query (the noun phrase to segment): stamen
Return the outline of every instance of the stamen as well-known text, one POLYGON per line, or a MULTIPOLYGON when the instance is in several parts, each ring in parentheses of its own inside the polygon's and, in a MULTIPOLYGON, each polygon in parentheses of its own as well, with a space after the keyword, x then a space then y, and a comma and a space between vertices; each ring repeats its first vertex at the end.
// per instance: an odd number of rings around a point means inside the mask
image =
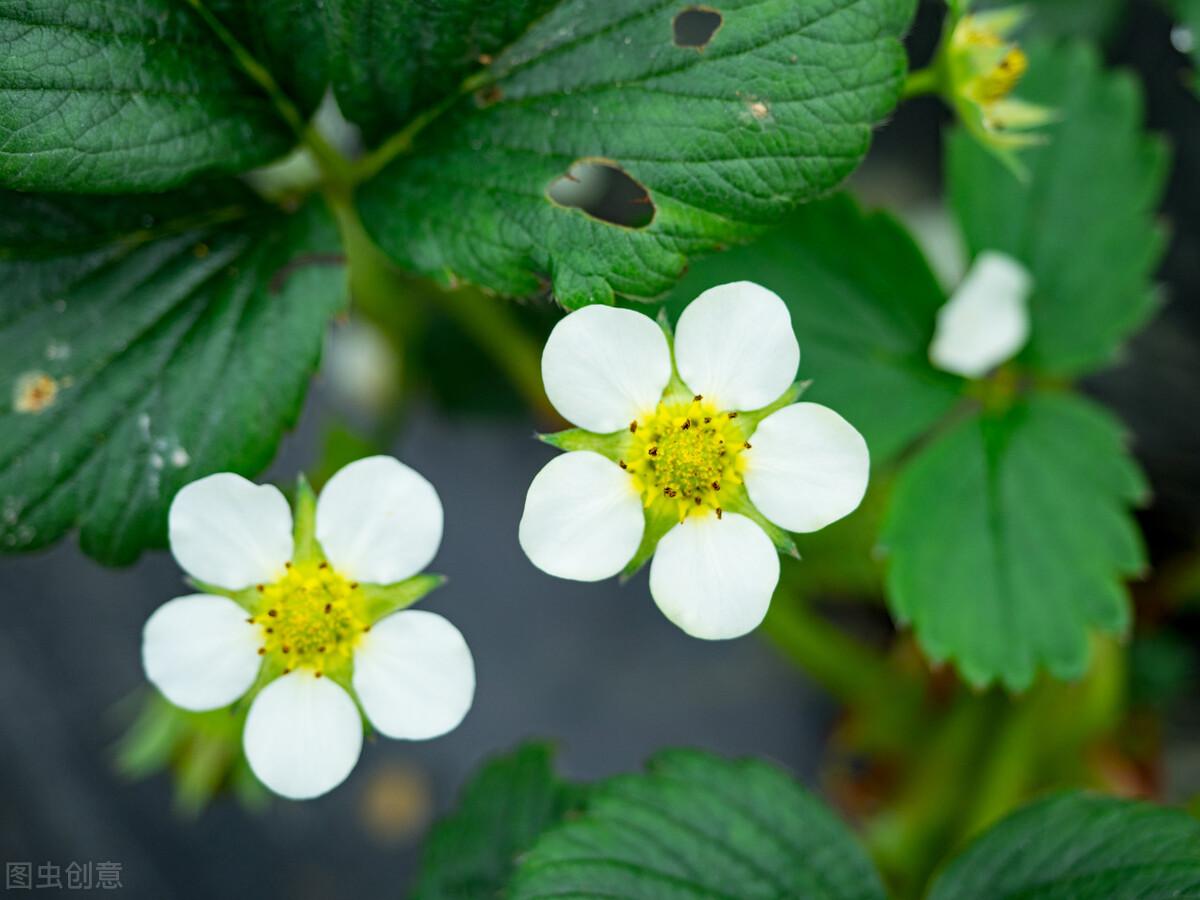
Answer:
POLYGON ((721 411, 697 393, 692 400, 664 401, 628 441, 617 464, 633 476, 646 506, 673 504, 680 521, 691 515, 716 510, 718 493, 742 482, 737 457, 747 442, 741 425, 733 422, 739 415, 737 411, 721 411))
POLYGON ((349 666, 353 657, 353 647, 367 622, 365 602, 354 590, 359 584, 344 581, 326 560, 293 564, 279 581, 262 586, 264 596, 259 614, 251 620, 262 625, 264 639, 260 655, 280 657, 284 671, 307 669, 320 676, 330 672, 332 667, 349 666))

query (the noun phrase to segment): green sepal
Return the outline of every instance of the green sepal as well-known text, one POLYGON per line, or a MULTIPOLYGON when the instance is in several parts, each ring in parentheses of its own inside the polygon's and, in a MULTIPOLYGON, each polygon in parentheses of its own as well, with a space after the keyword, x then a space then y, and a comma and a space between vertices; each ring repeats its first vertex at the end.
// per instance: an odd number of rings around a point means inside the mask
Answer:
POLYGON ((632 558, 622 571, 620 577, 621 583, 625 583, 637 573, 653 555, 658 543, 672 527, 680 522, 674 504, 664 508, 658 502, 645 509, 645 527, 640 545, 632 558))
POLYGON ((249 796, 241 784, 249 772, 241 747, 241 738, 247 704, 201 712, 193 712, 176 707, 156 691, 147 691, 137 697, 141 708, 115 747, 113 763, 119 774, 131 780, 145 779, 161 771, 170 770, 174 784, 173 806, 178 814, 194 819, 228 785, 244 803, 249 796))
POLYGON ((617 463, 622 458, 628 443, 628 433, 624 431, 607 434, 600 434, 579 428, 575 428, 553 433, 536 435, 539 440, 564 452, 583 451, 595 452, 617 463))
POLYGON ((133 721, 118 740, 114 752, 114 764, 120 774, 132 779, 144 778, 168 766, 184 728, 184 711, 172 705, 156 691, 147 690, 142 701, 142 706, 133 721))
POLYGON ((445 583, 446 576, 425 573, 389 585, 369 584, 361 584, 360 588, 365 602, 368 621, 373 624, 389 614, 412 606, 430 592, 445 583))
POLYGON ((758 426, 766 417, 779 410, 798 402, 812 384, 811 380, 791 384, 775 401, 757 410, 739 412, 739 419, 743 433, 747 439, 751 437, 758 426))
POLYGON ((297 478, 294 500, 294 541, 293 562, 299 564, 323 561, 325 557, 315 535, 316 496, 303 472, 297 478))
POLYGON ((237 590, 229 589, 211 584, 189 576, 184 579, 186 583, 200 593, 215 595, 229 598, 248 611, 253 613, 258 609, 258 592, 255 586, 237 590))
POLYGON ((779 552, 796 559, 802 558, 791 533, 770 522, 754 505, 742 484, 728 491, 723 493, 722 502, 723 511, 742 515, 752 520, 763 529, 779 552))

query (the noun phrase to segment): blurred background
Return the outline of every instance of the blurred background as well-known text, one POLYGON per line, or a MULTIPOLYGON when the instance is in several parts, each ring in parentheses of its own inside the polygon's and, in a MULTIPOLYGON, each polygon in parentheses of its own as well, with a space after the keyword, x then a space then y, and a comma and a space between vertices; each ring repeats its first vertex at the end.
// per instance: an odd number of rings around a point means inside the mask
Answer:
MULTIPOLYGON (((45 553, 0 562, 0 860, 42 863, 120 861, 124 890, 132 897, 208 898, 230 891, 256 899, 403 896, 428 826, 480 760, 532 736, 555 740, 563 773, 585 779, 637 768, 655 749, 683 745, 772 758, 820 790, 827 741, 838 720, 837 707, 757 635, 713 645, 688 638, 661 616, 648 596, 644 572, 630 583, 575 584, 546 577, 529 564, 517 545, 516 528, 529 480, 553 452, 531 438, 544 425, 453 320, 426 310, 421 343, 398 360, 393 345, 362 321, 335 325, 324 366, 297 427, 266 476, 288 483, 298 471, 326 471, 364 445, 362 435, 401 434, 389 449, 436 484, 446 509, 446 536, 432 569, 452 579, 423 603, 458 624, 475 654, 479 686, 473 710, 458 731, 428 744, 371 741, 349 782, 325 798, 304 804, 270 800, 256 813, 226 796, 190 817, 179 815, 165 774, 136 782, 117 773, 113 750, 146 696, 139 656, 141 626, 153 608, 186 590, 167 553, 150 553, 128 570, 105 570, 67 543, 45 553), (403 402, 402 422, 389 411, 403 402)), ((1188 82, 1187 40, 1155 3, 1098 3, 1085 17, 1052 17, 1049 26, 1102 40, 1110 63, 1134 68, 1144 84, 1149 127, 1169 135, 1175 167, 1163 211, 1174 239, 1161 273, 1167 305, 1118 366, 1087 386, 1129 424, 1156 494, 1141 518, 1154 559, 1165 566, 1195 557, 1200 524, 1200 162, 1200 103, 1188 82)), ((1157 610, 1153 596, 1138 596, 1140 623, 1133 672, 1163 714, 1165 751, 1153 784, 1170 800, 1187 800, 1200 791, 1200 716, 1191 650, 1200 625, 1195 609, 1157 610), (1170 617, 1174 638, 1158 627, 1170 617)), ((884 128, 854 186, 867 203, 895 210, 917 230, 933 260, 954 266, 953 237, 940 211, 942 106, 933 98, 904 103, 884 128)), ((926 2, 908 41, 914 66, 926 63, 938 39, 943 4, 926 2)), ((556 317, 542 299, 519 308, 517 321, 535 341, 556 317)), ((888 632, 883 611, 869 609, 846 622, 868 638, 888 632)))

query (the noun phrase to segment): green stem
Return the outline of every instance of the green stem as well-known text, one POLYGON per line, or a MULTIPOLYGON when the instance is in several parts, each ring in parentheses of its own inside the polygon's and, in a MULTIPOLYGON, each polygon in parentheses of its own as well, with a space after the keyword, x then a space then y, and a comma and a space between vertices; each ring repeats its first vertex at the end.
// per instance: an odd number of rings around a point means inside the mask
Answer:
POLYGON ((410 151, 417 135, 454 105, 463 95, 477 90, 492 79, 491 71, 484 70, 468 77, 461 83, 458 90, 438 104, 418 114, 403 127, 357 163, 353 169, 353 182, 357 184, 374 176, 396 157, 410 151))
POLYGON ((304 132, 303 143, 313 156, 325 178, 327 186, 348 195, 354 183, 354 167, 347 158, 328 142, 324 136, 314 127, 310 126, 304 132))
POLYGON ((207 7, 202 0, 187 0, 231 53, 241 68, 268 96, 277 110, 303 144, 313 155, 329 183, 347 190, 352 183, 352 168, 348 160, 315 129, 307 124, 304 117, 296 106, 280 87, 270 72, 207 7))
POLYGON ((763 625, 764 633, 786 656, 845 705, 852 707, 874 706, 884 698, 894 696, 903 682, 879 655, 814 613, 796 597, 777 596, 771 606, 763 625))
POLYGON ((957 842, 961 843, 993 823, 1016 806, 1029 790, 1037 769, 1038 737, 1044 708, 1036 695, 1015 700, 1007 699, 1000 714, 1001 720, 988 739, 987 751, 978 767, 974 767, 973 788, 959 824, 957 842))
POLYGON ((523 399, 541 419, 561 425, 561 420, 546 396, 541 379, 541 347, 514 320, 507 304, 473 287, 447 291, 395 267, 367 235, 348 195, 338 190, 327 191, 327 198, 337 217, 350 265, 351 291, 356 307, 378 323, 390 335, 412 333, 420 327, 418 309, 422 307, 439 309, 450 315, 469 337, 491 357, 523 399), (399 298, 410 300, 408 304, 398 303, 399 298))
POLYGON ((465 78, 456 94, 413 118, 404 128, 354 166, 315 129, 307 126, 299 111, 281 89, 271 74, 200 0, 187 0, 234 56, 243 70, 262 88, 317 161, 325 177, 325 195, 337 217, 350 264, 351 292, 357 306, 387 319, 395 325, 396 310, 384 311, 386 306, 396 307, 395 298, 417 294, 431 299, 460 325, 495 361, 530 406, 544 419, 557 422, 559 418, 547 399, 541 383, 539 346, 515 322, 507 308, 473 288, 450 292, 422 287, 421 283, 396 269, 366 234, 353 206, 352 195, 354 185, 373 176, 397 155, 409 151, 417 134, 450 108, 463 95, 478 89, 494 76, 486 69, 465 78))
POLYGON ((440 291, 433 294, 434 299, 480 347, 488 353, 539 418, 549 427, 566 427, 566 423, 549 402, 543 386, 541 371, 541 349, 538 343, 516 323, 507 305, 475 288, 470 287, 450 292, 440 291))
POLYGON ((938 67, 930 66, 925 68, 909 72, 902 90, 901 99, 905 100, 920 96, 941 93, 941 73, 938 67))
POLYGON ((872 854, 902 900, 913 900, 922 896, 930 875, 955 845, 958 826, 974 788, 975 761, 986 753, 987 738, 995 711, 993 698, 963 692, 922 738, 921 752, 906 774, 899 794, 886 810, 871 822, 866 835, 872 854))
POLYGON ((195 10, 232 54, 240 66, 267 94, 281 115, 301 139, 305 130, 305 121, 296 107, 280 88, 267 68, 260 63, 215 14, 210 11, 202 0, 185 0, 195 10))

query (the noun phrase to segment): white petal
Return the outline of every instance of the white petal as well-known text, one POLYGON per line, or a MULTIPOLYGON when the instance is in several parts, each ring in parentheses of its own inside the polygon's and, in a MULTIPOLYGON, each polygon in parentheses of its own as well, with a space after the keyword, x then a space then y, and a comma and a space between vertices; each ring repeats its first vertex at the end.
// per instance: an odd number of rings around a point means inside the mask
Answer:
POLYGON ((357 706, 345 690, 329 678, 318 678, 308 670, 300 669, 276 679, 266 686, 253 701, 245 723, 243 746, 250 767, 261 782, 275 793, 290 799, 309 799, 324 794, 341 783, 355 766, 362 747, 362 722, 357 706))
POLYGON ((1032 277, 1020 262, 1004 254, 989 251, 980 254, 956 292, 938 313, 935 335, 930 347, 930 360, 940 369, 968 377, 979 377, 1014 356, 1026 344, 1030 329, 1028 298, 1032 288, 1032 277))
POLYGON ((403 580, 423 570, 435 556, 441 541, 443 529, 443 509, 436 490, 424 477, 391 456, 374 456, 356 461, 339 470, 328 482, 319 496, 316 511, 316 537, 334 569, 348 578, 369 583, 387 584, 403 580))
POLYGON ((593 305, 572 312, 557 323, 547 341, 542 358, 542 375, 548 398, 561 415, 577 426, 597 433, 611 433, 626 427, 631 421, 656 407, 671 376, 670 350, 661 328, 648 316, 629 310, 593 305))
POLYGON ((757 284, 743 281, 712 287, 690 303, 678 320, 675 338, 675 362, 681 378, 693 393, 703 395, 722 409, 745 410, 758 409, 776 400, 795 380, 800 352, 787 307, 775 293, 757 284))
POLYGON ((173 498, 168 517, 170 546, 173 555, 183 569, 200 581, 233 590, 277 580, 293 553, 292 517, 287 501, 279 490, 271 485, 257 485, 234 473, 217 473, 187 484, 173 498))
POLYGON ((528 491, 523 515, 519 527, 519 542, 534 566, 553 576, 580 581, 597 581, 617 574, 632 558, 641 541, 645 525, 642 503, 629 474, 601 455, 586 451, 575 451, 553 458, 535 477, 528 491))
POLYGON ((714 515, 692 516, 670 530, 657 545, 650 569, 650 589, 656 604, 670 620, 691 636, 708 640, 736 638, 754 630, 764 618, 779 577, 780 566, 777 552, 770 538, 756 523, 742 515, 726 513, 720 520, 714 515))
POLYGON ((776 411, 762 421, 750 439, 752 448, 743 452, 746 463, 744 479, 751 500, 760 512, 776 525, 794 532, 814 532, 847 515, 858 507, 865 493, 869 477, 869 452, 864 439, 854 427, 833 410, 815 403, 798 403, 776 411))
POLYGON ((373 626, 355 652, 353 686, 368 717, 378 731, 391 738, 422 740, 439 736, 456 728, 471 707, 475 688, 475 674, 472 656, 462 635, 454 625, 437 614, 416 610, 396 613, 386 617, 373 626))
POLYGON ((247 613, 231 599, 211 595, 195 594, 174 599, 162 605, 149 617, 143 629, 142 660, 147 677, 170 702, 182 708, 194 711, 212 710, 231 704, 245 693, 255 680, 261 661, 257 653, 261 642, 257 627, 247 622, 247 613))

